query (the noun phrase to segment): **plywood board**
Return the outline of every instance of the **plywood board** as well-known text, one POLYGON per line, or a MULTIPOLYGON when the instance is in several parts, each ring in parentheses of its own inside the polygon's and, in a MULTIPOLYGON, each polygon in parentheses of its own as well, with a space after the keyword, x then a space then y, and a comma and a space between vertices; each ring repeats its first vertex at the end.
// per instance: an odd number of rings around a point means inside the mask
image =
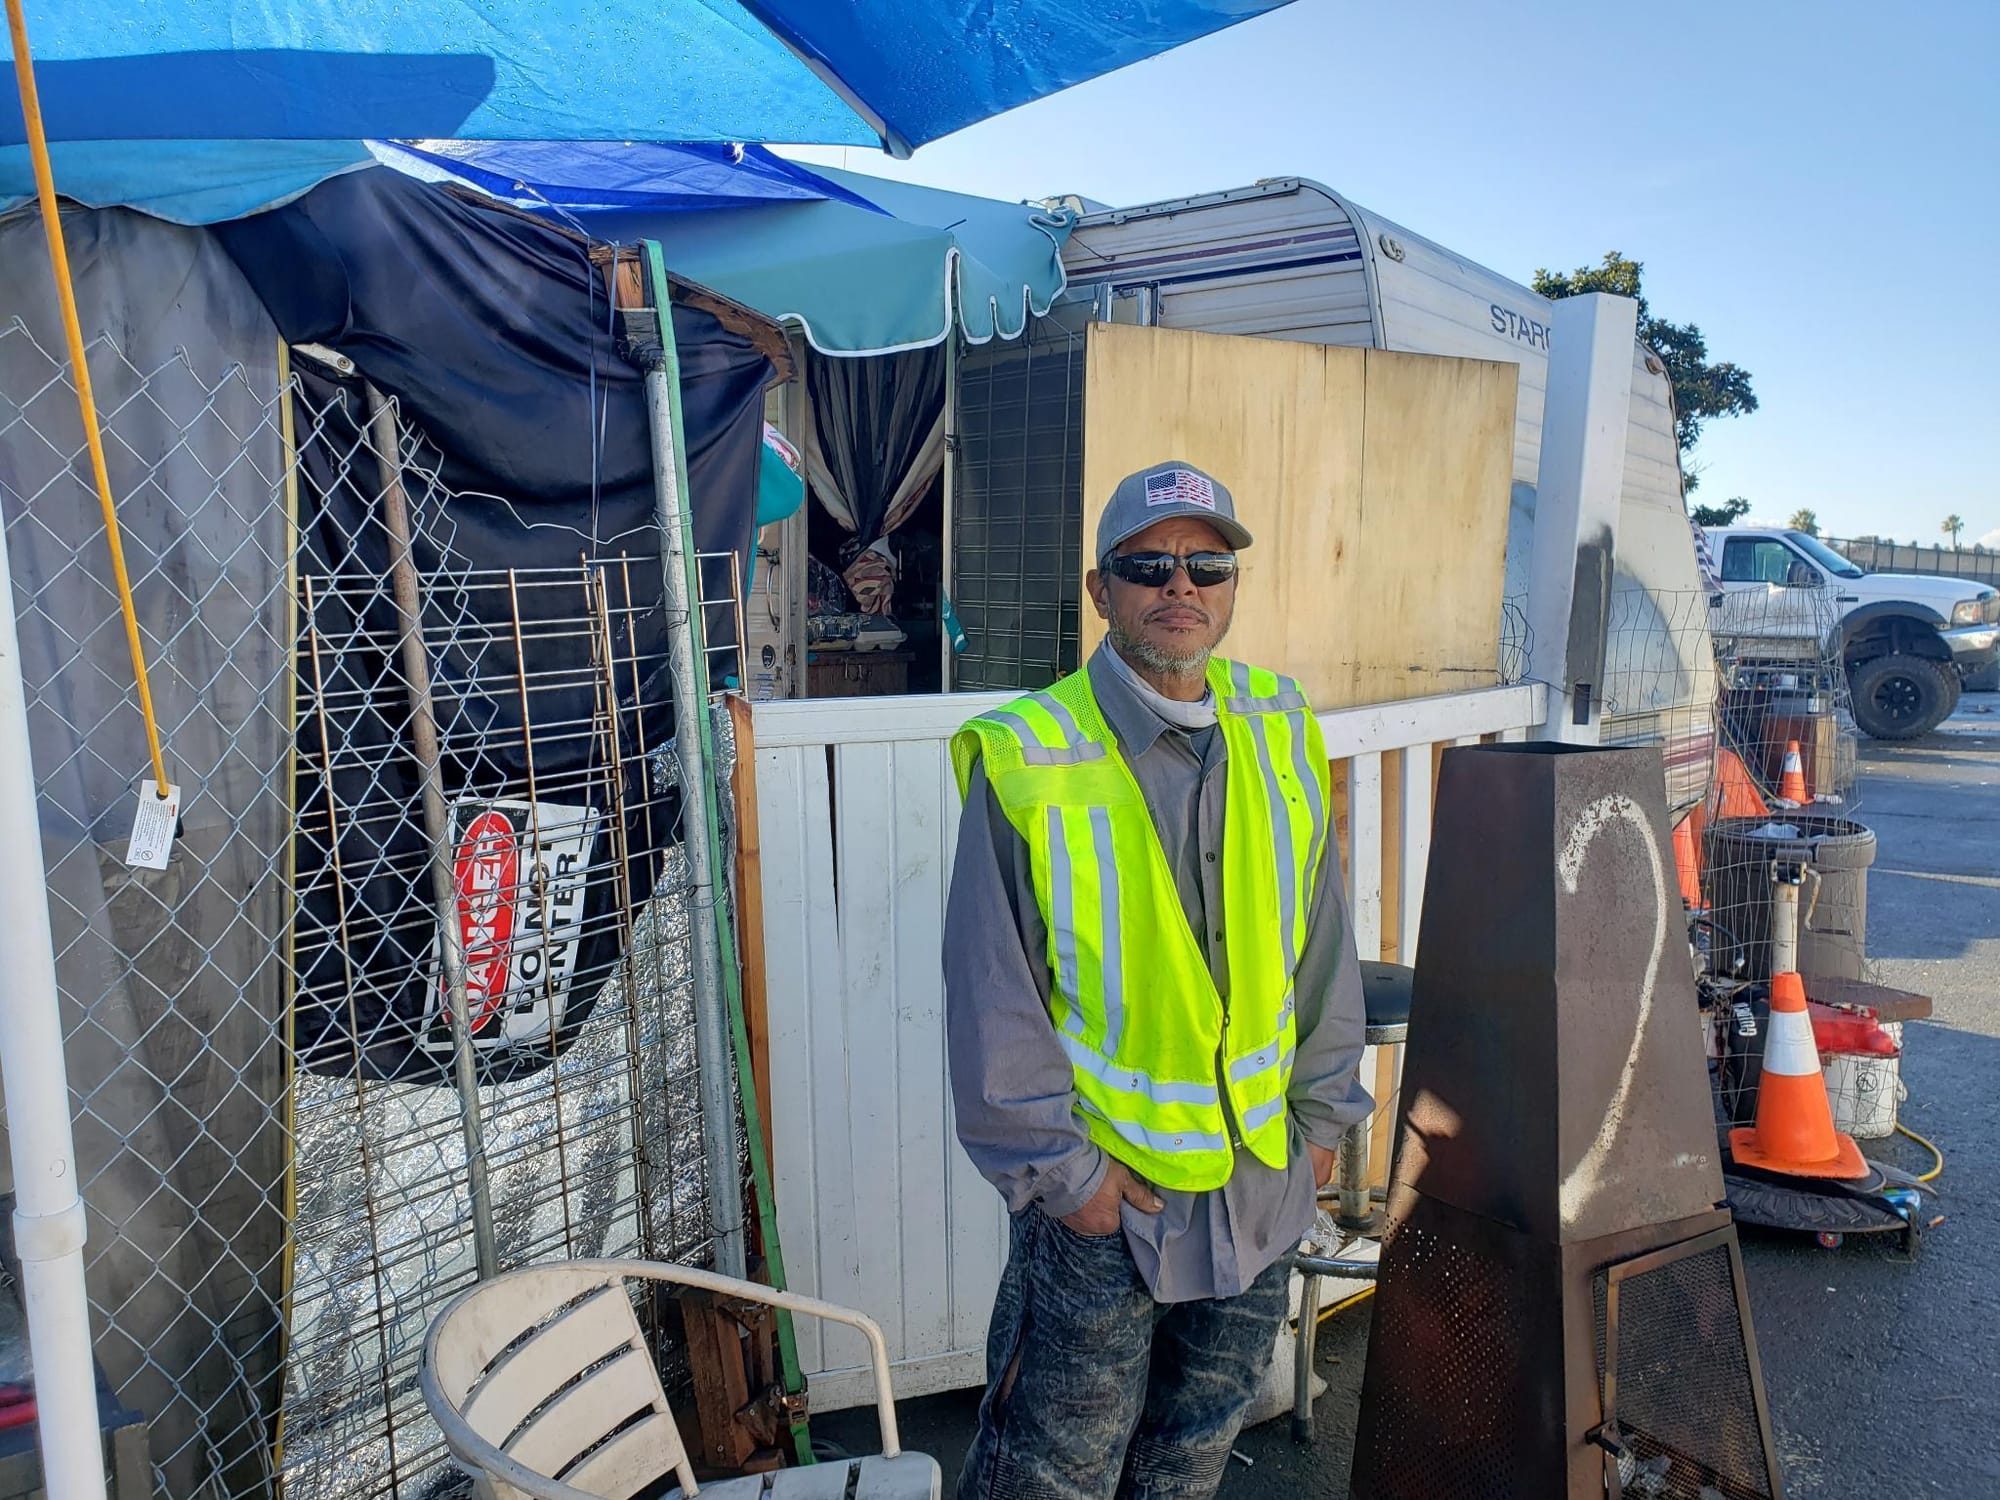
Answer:
MULTIPOLYGON (((1098 514, 1119 478, 1155 462, 1183 458, 1225 482, 1257 544, 1245 552, 1228 654, 1298 675, 1316 706, 1326 710, 1496 684, 1517 369, 1515 365, 1097 323, 1088 332, 1084 429, 1082 567, 1091 566, 1098 514)), ((1086 599, 1081 633, 1086 655, 1104 628, 1086 599)))

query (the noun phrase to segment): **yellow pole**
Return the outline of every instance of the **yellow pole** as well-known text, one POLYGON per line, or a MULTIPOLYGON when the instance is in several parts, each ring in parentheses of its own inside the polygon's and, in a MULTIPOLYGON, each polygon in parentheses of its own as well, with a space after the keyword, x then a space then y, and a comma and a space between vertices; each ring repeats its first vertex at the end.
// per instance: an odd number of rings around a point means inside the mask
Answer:
POLYGON ((59 300, 80 414, 105 527, 158 795, 166 798, 169 783, 152 700, 141 637, 106 464, 39 107, 21 0, 5 0, 16 76, 36 183, 38 200, 59 300))

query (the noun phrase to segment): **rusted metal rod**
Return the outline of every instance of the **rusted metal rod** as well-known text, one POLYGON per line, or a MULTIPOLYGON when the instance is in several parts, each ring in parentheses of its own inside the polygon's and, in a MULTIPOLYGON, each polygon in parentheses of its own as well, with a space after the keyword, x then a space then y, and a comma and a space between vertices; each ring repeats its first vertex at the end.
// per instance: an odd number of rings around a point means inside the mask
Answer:
POLYGON ((370 443, 375 451, 385 525, 391 540, 390 575, 400 630, 402 665, 411 718, 411 734, 420 770, 423 817, 430 848, 430 875, 437 920, 439 954, 446 987, 467 1164, 468 1187, 476 1264, 481 1279, 497 1274, 499 1268, 466 981, 463 937, 458 919, 449 816, 442 783, 439 743, 428 656, 422 635, 421 596, 413 558, 407 498, 403 485, 398 424, 394 408, 371 383, 366 386, 370 443))

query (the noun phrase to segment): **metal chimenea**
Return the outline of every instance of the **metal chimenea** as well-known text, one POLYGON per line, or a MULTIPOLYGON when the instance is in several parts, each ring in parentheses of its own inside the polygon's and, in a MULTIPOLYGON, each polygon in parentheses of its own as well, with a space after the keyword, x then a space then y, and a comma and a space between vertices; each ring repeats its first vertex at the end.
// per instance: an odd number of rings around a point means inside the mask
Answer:
POLYGON ((1354 1500, 1437 1500, 1659 1497, 1663 1500, 1779 1500, 1781 1492, 1735 1230, 1726 1206, 1657 752, 1529 745, 1454 748, 1443 756, 1402 1093, 1403 1104, 1353 1473, 1354 1500))

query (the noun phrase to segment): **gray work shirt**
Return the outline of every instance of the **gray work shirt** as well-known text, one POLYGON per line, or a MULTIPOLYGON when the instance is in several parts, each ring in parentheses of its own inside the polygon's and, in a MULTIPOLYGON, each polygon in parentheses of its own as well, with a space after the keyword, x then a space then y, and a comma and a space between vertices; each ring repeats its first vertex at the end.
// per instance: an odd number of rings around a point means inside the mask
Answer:
MULTIPOLYGON (((1061 1218, 1088 1203, 1102 1182, 1109 1161, 1079 1123, 1070 1062, 1057 1042, 1051 1018, 1047 931, 1036 901, 1027 844, 1007 821, 979 763, 972 769, 943 929, 948 1045, 958 1135, 974 1165, 1001 1191, 1012 1213, 1032 1207, 1061 1218)), ((1297 1048, 1287 1099, 1294 1126, 1289 1166, 1274 1170, 1240 1147, 1225 1186, 1201 1194, 1159 1190, 1166 1207, 1156 1216, 1121 1207, 1125 1238, 1155 1299, 1166 1303, 1238 1295, 1277 1258, 1295 1248, 1314 1216, 1314 1186, 1306 1142, 1334 1149, 1346 1128, 1372 1108, 1358 1077, 1364 1030, 1363 994, 1335 848, 1330 844, 1320 866, 1295 981, 1297 1048)), ((1219 993, 1228 993, 1221 869, 1227 749, 1219 728, 1184 730, 1166 723, 1106 659, 1106 645, 1087 664, 1093 693, 1148 806, 1191 928, 1203 948, 1219 993)))

